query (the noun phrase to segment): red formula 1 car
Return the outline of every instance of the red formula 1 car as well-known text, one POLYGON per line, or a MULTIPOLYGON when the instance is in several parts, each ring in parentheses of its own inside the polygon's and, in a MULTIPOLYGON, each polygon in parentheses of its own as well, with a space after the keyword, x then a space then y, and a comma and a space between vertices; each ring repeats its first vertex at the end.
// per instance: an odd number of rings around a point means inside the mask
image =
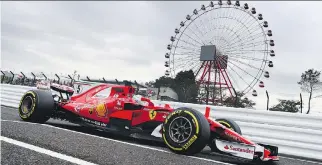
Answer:
POLYGON ((25 93, 22 98, 19 107, 19 114, 21 118, 26 121, 42 123, 51 118, 61 119, 98 129, 129 135, 136 135, 140 137, 154 139, 163 141, 170 150, 178 154, 192 155, 201 151, 208 145, 212 151, 247 159, 265 161, 278 161, 278 148, 274 146, 255 143, 241 135, 241 131, 238 125, 233 121, 226 119, 218 119, 214 120, 209 117, 209 108, 205 115, 194 109, 184 107, 176 109, 172 109, 167 105, 163 107, 155 106, 149 99, 135 95, 135 89, 128 85, 100 84, 91 88, 83 93, 73 96, 74 91, 73 88, 52 83, 50 86, 51 90, 31 90, 25 93))

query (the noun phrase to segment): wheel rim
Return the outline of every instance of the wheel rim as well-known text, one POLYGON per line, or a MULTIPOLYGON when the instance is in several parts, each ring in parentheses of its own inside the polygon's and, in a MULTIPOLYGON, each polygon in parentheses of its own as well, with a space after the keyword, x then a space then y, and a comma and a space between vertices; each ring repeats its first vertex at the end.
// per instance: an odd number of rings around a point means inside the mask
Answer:
POLYGON ((170 124, 170 129, 169 134, 170 132, 170 137, 173 141, 177 143, 181 143, 187 141, 191 135, 192 131, 192 125, 190 121, 185 117, 176 117, 170 124))
POLYGON ((23 114, 26 114, 30 112, 32 108, 33 102, 33 98, 32 100, 31 96, 27 96, 23 101, 22 108, 21 106, 23 114))

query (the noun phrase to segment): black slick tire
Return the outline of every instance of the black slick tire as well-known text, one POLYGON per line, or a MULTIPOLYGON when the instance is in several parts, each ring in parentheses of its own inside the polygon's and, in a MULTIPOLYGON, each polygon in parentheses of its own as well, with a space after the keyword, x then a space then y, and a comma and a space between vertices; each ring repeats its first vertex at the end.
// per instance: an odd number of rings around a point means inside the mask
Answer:
POLYGON ((54 99, 53 99, 51 91, 41 90, 31 90, 29 91, 28 91, 23 95, 21 100, 19 104, 18 111, 20 118, 25 121, 39 123, 44 123, 48 120, 49 120, 54 110, 54 99))
POLYGON ((167 147, 173 152, 179 154, 188 155, 192 155, 198 153, 203 150, 208 143, 208 139, 210 138, 210 128, 209 123, 202 113, 190 108, 183 107, 177 109, 173 112, 169 114, 165 120, 162 130, 162 138, 167 147), (187 136, 186 140, 178 141, 174 141, 174 134, 175 133, 171 132, 174 121, 179 120, 179 118, 184 119, 191 127, 190 131, 186 134, 187 136))
MULTIPOLYGON (((232 120, 231 119, 219 118, 220 119, 216 119, 216 121, 223 125, 229 129, 230 129, 239 134, 242 135, 242 132, 238 124, 232 120)), ((214 141, 215 138, 218 138, 215 133, 212 133, 209 141, 209 146, 213 152, 217 152, 221 153, 221 152, 217 147, 215 142, 214 141)))
POLYGON ((232 130, 241 135, 242 135, 242 132, 238 124, 232 120, 231 119, 219 118, 220 119, 216 119, 216 121, 228 128, 232 130))

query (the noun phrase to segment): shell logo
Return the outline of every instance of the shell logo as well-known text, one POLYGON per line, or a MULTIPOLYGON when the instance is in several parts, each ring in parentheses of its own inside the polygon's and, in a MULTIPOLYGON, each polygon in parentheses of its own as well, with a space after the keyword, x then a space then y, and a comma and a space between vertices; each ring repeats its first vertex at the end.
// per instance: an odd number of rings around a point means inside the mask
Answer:
POLYGON ((98 104, 96 108, 97 116, 101 117, 105 117, 106 115, 107 109, 106 111, 105 104, 103 103, 99 104, 98 104))

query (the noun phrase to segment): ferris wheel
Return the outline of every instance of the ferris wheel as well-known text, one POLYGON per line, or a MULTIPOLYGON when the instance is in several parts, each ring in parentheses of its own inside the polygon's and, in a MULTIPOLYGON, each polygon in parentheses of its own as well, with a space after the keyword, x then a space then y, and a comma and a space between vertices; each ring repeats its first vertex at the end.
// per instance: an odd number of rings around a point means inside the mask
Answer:
POLYGON ((210 2, 209 5, 203 5, 198 9, 194 9, 192 13, 185 16, 185 18, 174 31, 174 35, 170 37, 171 43, 167 45, 168 52, 164 55, 166 59, 165 64, 166 69, 165 74, 167 76, 175 77, 178 72, 188 70, 192 70, 195 74, 200 93, 201 99, 216 101, 215 93, 220 91, 220 96, 226 95, 236 96, 236 91, 245 94, 251 91, 253 96, 257 96, 257 91, 255 87, 264 88, 264 79, 270 77, 268 68, 273 66, 273 62, 270 58, 275 56, 274 47, 274 41, 272 38, 272 31, 268 29, 268 22, 264 20, 263 14, 257 12, 255 8, 250 6, 245 2, 242 6, 238 0, 234 3, 229 0, 225 2, 220 0, 216 2, 210 2), (207 92, 207 95, 202 95, 207 92))

